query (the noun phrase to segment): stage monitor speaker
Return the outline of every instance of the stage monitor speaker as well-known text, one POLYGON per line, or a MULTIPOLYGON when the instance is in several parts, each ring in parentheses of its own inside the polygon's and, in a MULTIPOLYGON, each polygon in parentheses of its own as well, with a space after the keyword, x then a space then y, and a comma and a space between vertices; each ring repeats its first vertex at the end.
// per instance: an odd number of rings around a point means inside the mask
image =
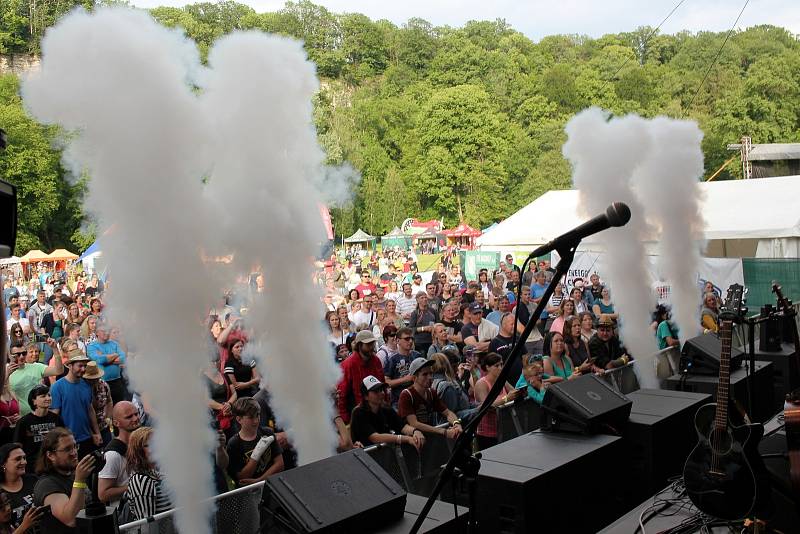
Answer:
POLYGON ((774 315, 775 310, 772 305, 768 304, 761 307, 761 313, 762 317, 770 316, 759 325, 759 351, 764 352, 781 352, 782 348, 781 341, 781 326, 779 318, 774 315))
MULTIPOLYGON (((681 365, 681 369, 686 369, 686 366, 690 364, 689 372, 693 374, 698 374, 715 376, 719 374, 719 364, 721 349, 721 342, 718 336, 713 333, 707 333, 690 339, 685 342, 682 350, 681 365)), ((732 346, 731 351, 730 366, 731 370, 738 369, 742 364, 744 353, 738 349, 732 346)))
POLYGON ((267 478, 263 494, 263 502, 268 520, 265 532, 342 533, 370 531, 403 519, 406 502, 406 491, 390 476, 363 450, 356 449, 280 473, 267 478))
POLYGON ((4 258, 13 256, 15 246, 17 230, 17 200, 16 187, 4 181, 0 180, 0 258, 4 258))
POLYGON ((543 429, 573 431, 591 433, 609 433, 619 435, 628 419, 632 408, 632 401, 595 375, 591 374, 556 383, 547 388, 543 401, 543 429))

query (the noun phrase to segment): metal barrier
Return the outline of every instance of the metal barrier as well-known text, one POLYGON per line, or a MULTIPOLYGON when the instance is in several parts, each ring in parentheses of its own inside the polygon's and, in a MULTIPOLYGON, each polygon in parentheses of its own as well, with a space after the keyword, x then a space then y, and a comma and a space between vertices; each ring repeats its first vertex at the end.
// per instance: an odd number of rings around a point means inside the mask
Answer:
MULTIPOLYGON (((203 502, 215 507, 211 522, 214 534, 258 534, 260 526, 260 516, 259 509, 264 481, 258 483, 233 490, 216 496, 203 502)), ((178 531, 174 528, 173 517, 176 509, 172 509, 154 516, 121 525, 119 529, 121 533, 132 534, 171 534, 178 531)))
MULTIPOLYGON (((369 446, 364 449, 379 465, 407 491, 425 495, 425 489, 421 482, 436 475, 449 458, 453 441, 438 434, 425 434, 425 444, 420 454, 412 445, 380 444, 369 446)), ((230 491, 216 496, 203 502, 215 507, 211 521, 214 534, 257 534, 260 526, 260 502, 265 481, 230 491)), ((122 534, 172 534, 176 532, 173 521, 174 509, 146 518, 122 525, 118 528, 122 534)), ((435 428, 446 428, 450 425, 445 423, 435 428)))
POLYGON ((542 411, 540 405, 530 398, 526 396, 523 400, 513 401, 496 408, 497 416, 498 442, 503 442, 533 431, 540 428, 542 411))
POLYGON ((623 394, 631 393, 640 389, 638 378, 635 371, 635 361, 631 361, 626 365, 612 369, 605 370, 601 377, 619 392, 623 394))

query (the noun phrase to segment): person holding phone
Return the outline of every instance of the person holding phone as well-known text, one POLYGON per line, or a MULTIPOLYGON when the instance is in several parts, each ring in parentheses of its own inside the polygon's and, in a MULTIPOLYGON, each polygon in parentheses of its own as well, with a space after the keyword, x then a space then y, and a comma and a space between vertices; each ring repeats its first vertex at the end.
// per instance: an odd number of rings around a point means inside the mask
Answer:
POLYGON ((34 488, 34 506, 50 506, 50 513, 42 515, 41 526, 42 531, 51 534, 74 534, 76 527, 76 516, 84 508, 86 496, 88 492, 88 482, 95 465, 94 455, 88 454, 78 461, 78 447, 72 433, 66 428, 57 427, 49 432, 45 437, 37 464, 37 473, 41 476, 34 488))

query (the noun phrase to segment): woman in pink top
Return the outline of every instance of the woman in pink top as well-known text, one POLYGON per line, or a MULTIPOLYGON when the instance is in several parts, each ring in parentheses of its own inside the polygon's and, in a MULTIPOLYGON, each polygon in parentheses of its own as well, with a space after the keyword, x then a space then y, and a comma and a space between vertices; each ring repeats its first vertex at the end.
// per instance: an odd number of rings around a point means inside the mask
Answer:
POLYGON ((575 305, 573 300, 569 298, 564 298, 559 305, 559 315, 554 319, 549 331, 554 332, 563 333, 564 322, 566 318, 575 314, 575 305))

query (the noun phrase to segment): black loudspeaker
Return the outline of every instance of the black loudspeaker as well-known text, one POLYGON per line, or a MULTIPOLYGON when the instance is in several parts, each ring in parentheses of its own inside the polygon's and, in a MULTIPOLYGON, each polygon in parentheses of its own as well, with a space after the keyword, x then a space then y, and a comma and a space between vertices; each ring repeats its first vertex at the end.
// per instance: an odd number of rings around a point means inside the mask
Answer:
POLYGON ((0 258, 13 256, 15 246, 17 231, 17 200, 16 187, 4 181, 0 180, 0 258))
POLYGON ((573 431, 591 433, 605 433, 620 434, 630 415, 632 405, 632 401, 596 376, 591 374, 553 384, 547 388, 543 401, 543 429, 573 431))
POLYGON ((781 341, 781 326, 779 318, 772 314, 776 311, 769 303, 761 308, 761 317, 771 316, 759 325, 759 350, 762 352, 779 352, 782 350, 781 341))
MULTIPOLYGON (((681 354, 681 368, 684 369, 689 365, 689 373, 716 376, 719 374, 719 365, 721 349, 721 342, 718 336, 713 333, 707 333, 690 339, 685 342, 681 354)), ((740 368, 744 355, 742 351, 734 347, 731 348, 730 367, 731 371, 740 368)))
POLYGON ((268 517, 263 532, 346 533, 373 530, 403 519, 407 497, 405 490, 391 477, 363 450, 357 449, 271 476, 266 481, 263 493, 263 503, 268 517))

